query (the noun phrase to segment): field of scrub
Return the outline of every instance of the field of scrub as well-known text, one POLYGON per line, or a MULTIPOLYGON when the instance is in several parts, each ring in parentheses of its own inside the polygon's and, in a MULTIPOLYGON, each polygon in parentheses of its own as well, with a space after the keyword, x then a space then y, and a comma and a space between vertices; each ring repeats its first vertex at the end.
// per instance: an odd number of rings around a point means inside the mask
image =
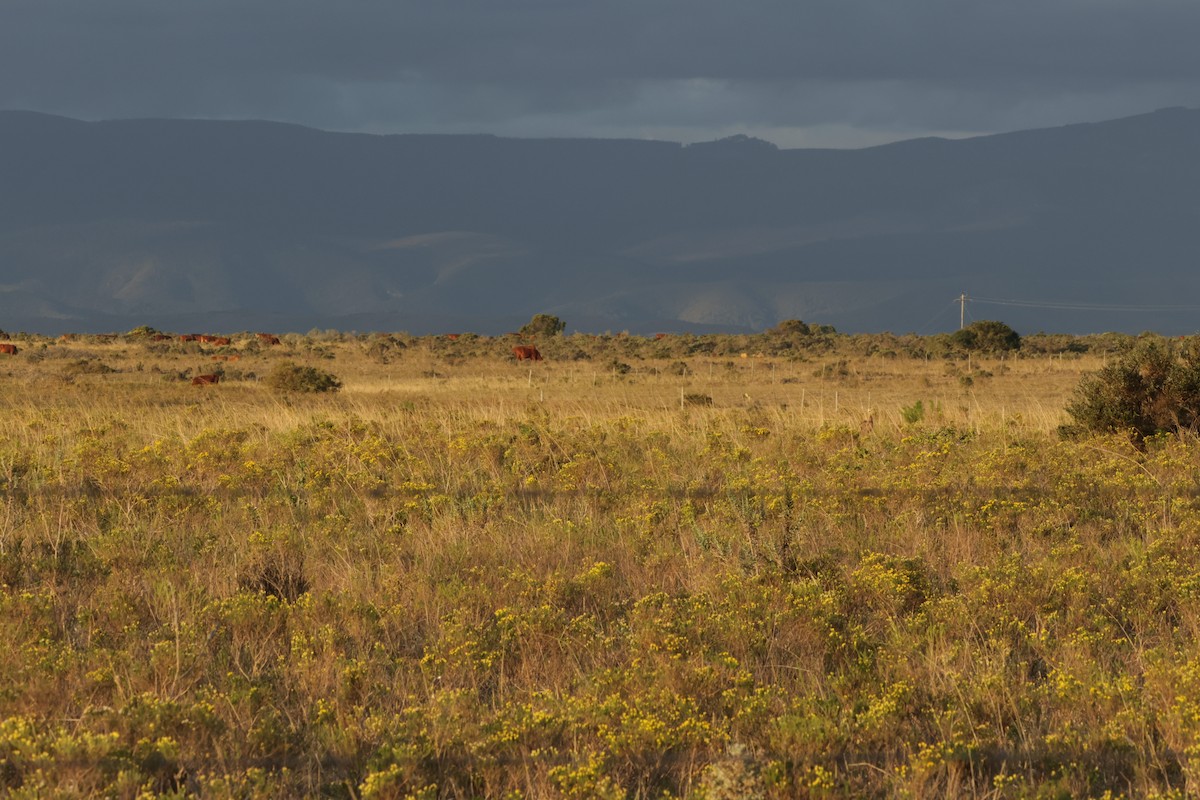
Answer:
POLYGON ((1200 442, 1190 436, 1154 436, 1137 449, 1121 436, 1059 437, 1079 376, 1100 367, 1114 342, 1036 341, 1001 359, 954 351, 946 342, 831 336, 786 347, 762 337, 563 337, 543 345, 544 363, 517 366, 500 340, 324 335, 214 350, 171 342, 26 340, 0 366, 0 787, 5 796, 760 798, 823 797, 1182 797, 1200 792, 1200 442), (334 394, 276 392, 261 379, 285 359, 335 373, 344 386, 334 394), (222 383, 194 388, 186 379, 221 365, 222 383))

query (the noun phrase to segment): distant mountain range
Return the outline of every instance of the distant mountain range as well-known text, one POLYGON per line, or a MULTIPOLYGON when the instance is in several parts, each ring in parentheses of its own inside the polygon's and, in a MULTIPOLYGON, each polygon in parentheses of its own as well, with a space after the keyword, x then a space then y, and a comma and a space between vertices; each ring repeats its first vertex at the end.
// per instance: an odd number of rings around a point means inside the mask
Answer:
POLYGON ((1175 108, 1113 121, 956 140, 921 139, 859 150, 784 150, 748 136, 692 145, 636 140, 522 140, 484 136, 346 134, 275 123, 179 120, 78 121, 30 112, 0 112, 0 329, 43 332, 121 330, 144 324, 175 331, 300 330, 310 329, 504 332, 543 312, 559 315, 572 331, 751 331, 789 318, 831 324, 844 331, 932 332, 957 328, 959 293, 980 299, 967 304, 968 319, 1002 319, 1022 332, 1200 331, 1200 110, 1175 108))

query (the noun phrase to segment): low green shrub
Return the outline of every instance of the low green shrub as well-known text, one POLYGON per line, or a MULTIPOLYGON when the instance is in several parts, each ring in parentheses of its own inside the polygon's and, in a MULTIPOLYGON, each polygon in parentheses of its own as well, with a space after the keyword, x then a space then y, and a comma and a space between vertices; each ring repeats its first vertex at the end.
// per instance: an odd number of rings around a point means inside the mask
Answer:
POLYGON ((267 378, 267 385, 278 392, 335 392, 341 388, 342 382, 334 375, 309 366, 298 365, 291 362, 282 362, 273 369, 267 378))
POLYGON ((1177 347, 1160 340, 1145 341, 1115 362, 1083 378, 1066 410, 1079 428, 1086 431, 1129 432, 1138 442, 1157 433, 1195 429, 1200 421, 1200 339, 1194 337, 1177 347))
POLYGON ((919 400, 910 406, 901 406, 901 416, 904 422, 911 425, 918 423, 923 420, 925 413, 925 409, 923 401, 919 400))

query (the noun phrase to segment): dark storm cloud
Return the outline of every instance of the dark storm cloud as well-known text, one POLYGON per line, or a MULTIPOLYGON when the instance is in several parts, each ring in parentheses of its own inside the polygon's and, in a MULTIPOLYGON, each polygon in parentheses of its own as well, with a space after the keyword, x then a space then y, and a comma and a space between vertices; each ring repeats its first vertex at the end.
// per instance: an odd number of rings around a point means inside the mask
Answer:
POLYGON ((1200 105, 1200 57, 1194 43, 1200 24, 1200 5, 1189 0, 907 0, 818 0, 804 3, 709 0, 463 0, 408 2, 303 0, 6 0, 0 7, 0 107, 36 109, 90 118, 137 116, 255 117, 290 120, 327 128, 387 131, 474 130, 519 135, 653 136, 693 140, 745 130, 788 144, 857 144, 931 132, 966 133, 1065 123, 1136 113, 1169 104, 1200 105))

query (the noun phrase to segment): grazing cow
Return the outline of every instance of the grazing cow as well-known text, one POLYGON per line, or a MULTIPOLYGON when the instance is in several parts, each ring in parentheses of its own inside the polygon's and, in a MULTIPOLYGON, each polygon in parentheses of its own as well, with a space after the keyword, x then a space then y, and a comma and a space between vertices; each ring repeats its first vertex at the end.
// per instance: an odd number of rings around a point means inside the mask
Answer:
POLYGON ((536 347, 531 345, 519 345, 513 347, 512 351, 518 362, 526 360, 538 361, 542 360, 542 356, 536 347))
POLYGON ((256 337, 261 341, 268 345, 280 345, 281 343, 280 339, 276 336, 268 333, 263 333, 256 333, 256 337))
POLYGON ((16 345, 9 343, 0 343, 0 354, 16 355, 19 351, 16 345))
POLYGON ((183 334, 178 337, 181 342, 193 342, 201 340, 201 336, 197 334, 183 334))
POLYGON ((172 337, 166 334, 160 333, 156 333, 151 336, 151 340, 157 342, 165 341, 171 339, 172 337))
POLYGON ((668 334, 664 333, 657 333, 653 336, 655 340, 661 340, 667 338, 668 334))
POLYGON ((220 382, 220 376, 216 374, 201 374, 192 378, 191 383, 194 386, 214 385, 220 382))
POLYGON ((458 339, 460 335, 451 333, 452 334, 445 334, 446 338, 450 340, 456 340, 458 339))
POLYGON ((231 339, 228 337, 210 337, 210 343, 219 346, 229 346, 231 343, 231 339))

